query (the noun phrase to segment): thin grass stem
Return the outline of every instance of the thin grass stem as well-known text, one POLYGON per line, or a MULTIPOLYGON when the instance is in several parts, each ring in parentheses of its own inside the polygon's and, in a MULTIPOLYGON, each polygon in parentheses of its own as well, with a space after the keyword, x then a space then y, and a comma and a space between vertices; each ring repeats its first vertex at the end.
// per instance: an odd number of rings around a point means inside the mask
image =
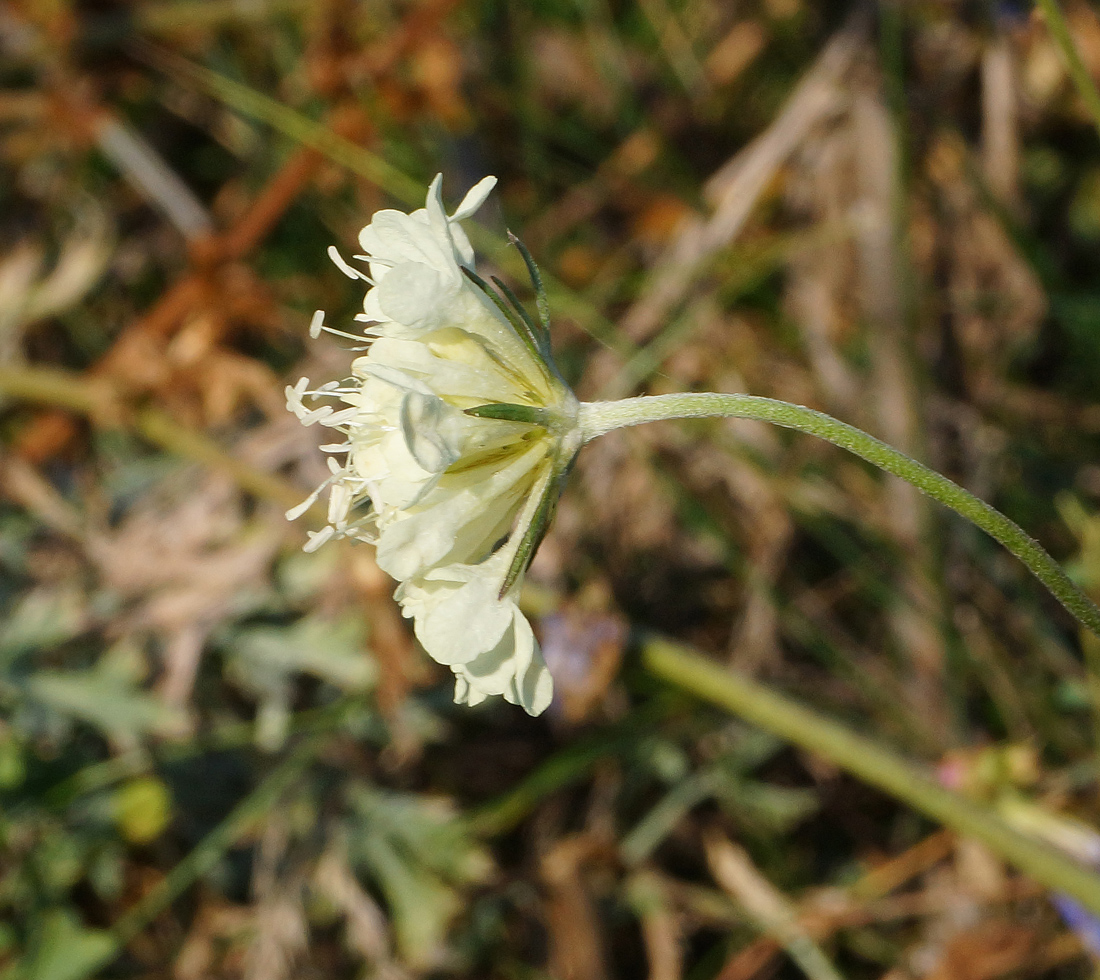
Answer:
POLYGON ((1100 93, 1074 42, 1069 26, 1062 12, 1057 0, 1036 0, 1036 4, 1043 13, 1049 32, 1061 51, 1071 78, 1091 117, 1100 135, 1100 93))
POLYGON ((700 699, 734 713, 750 723, 830 761, 862 781, 880 789, 954 831, 977 840, 1046 887, 1073 897, 1093 912, 1100 914, 1100 877, 1062 853, 1013 829, 992 811, 938 785, 912 763, 875 742, 750 679, 714 663, 695 650, 660 639, 652 639, 643 645, 642 660, 653 675, 687 690, 700 699))

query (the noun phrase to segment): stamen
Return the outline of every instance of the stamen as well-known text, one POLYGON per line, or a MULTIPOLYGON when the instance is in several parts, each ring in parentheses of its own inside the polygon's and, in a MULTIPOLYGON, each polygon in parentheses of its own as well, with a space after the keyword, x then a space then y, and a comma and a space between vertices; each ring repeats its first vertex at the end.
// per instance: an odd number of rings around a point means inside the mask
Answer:
POLYGON ((356 417, 359 413, 359 407, 352 407, 333 412, 333 414, 325 419, 323 424, 327 426, 339 426, 356 417))
POLYGON ((331 478, 324 482, 307 497, 304 501, 287 511, 285 516, 288 521, 292 521, 301 516, 314 505, 321 494, 332 482, 331 478))
POLYGON ((307 410, 302 414, 298 414, 298 417, 304 426, 310 426, 326 418, 335 411, 328 405, 311 410, 307 410))
MULTIPOLYGON (((361 343, 365 339, 363 335, 355 335, 336 329, 325 326, 321 328, 326 332, 332 335, 341 337, 361 343)), ((362 347, 356 349, 366 349, 366 346, 362 347)))
POLYGON ((309 539, 303 550, 307 553, 312 553, 334 537, 336 533, 336 529, 330 525, 328 525, 318 532, 306 531, 309 539))
POLYGON ((336 247, 329 245, 327 252, 331 260, 345 275, 354 280, 359 280, 370 281, 368 276, 350 265, 340 254, 336 247))
POLYGON ((345 485, 338 483, 333 486, 329 499, 328 514, 328 521, 339 528, 345 526, 350 503, 350 491, 345 485))
MULTIPOLYGON (((352 257, 358 260, 364 261, 390 268, 394 267, 396 263, 390 260, 366 254, 357 254, 352 257)), ((376 284, 372 282, 372 285, 376 284)))

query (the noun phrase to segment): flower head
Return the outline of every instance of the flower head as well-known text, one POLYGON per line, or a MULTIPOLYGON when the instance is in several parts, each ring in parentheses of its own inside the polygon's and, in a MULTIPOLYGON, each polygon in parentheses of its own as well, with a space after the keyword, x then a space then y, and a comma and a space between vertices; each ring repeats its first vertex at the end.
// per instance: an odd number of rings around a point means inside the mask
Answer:
POLYGON ((352 378, 311 389, 306 378, 286 390, 288 406, 305 425, 321 424, 341 432, 343 440, 322 448, 345 458, 329 458, 330 478, 287 518, 300 516, 328 489, 328 526, 309 537, 308 551, 335 537, 353 537, 376 544, 378 565, 400 582, 395 594, 426 652, 456 674, 455 701, 473 704, 497 694, 537 715, 549 705, 553 686, 534 636, 516 601, 521 578, 550 520, 565 475, 581 443, 577 402, 550 358, 546 304, 536 267, 518 240, 539 295, 540 323, 531 318, 501 282, 502 297, 476 275, 472 248, 459 223, 481 205, 496 182, 491 176, 477 183, 450 217, 443 208, 439 175, 430 185, 425 208, 409 214, 390 210, 378 212, 359 235, 361 270, 330 249, 334 261, 349 277, 366 283, 361 335, 325 328, 323 312, 314 315, 310 334, 326 331, 359 342, 367 352, 352 363, 352 378), (316 402, 323 398, 335 398, 343 407, 316 402))

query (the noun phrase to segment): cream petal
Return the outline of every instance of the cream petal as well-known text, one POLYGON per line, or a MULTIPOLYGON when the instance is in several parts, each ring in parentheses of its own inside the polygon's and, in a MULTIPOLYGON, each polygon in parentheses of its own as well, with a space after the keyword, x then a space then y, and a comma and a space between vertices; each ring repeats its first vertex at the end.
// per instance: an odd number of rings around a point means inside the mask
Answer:
POLYGON ((374 341, 369 358, 364 364, 377 363, 400 366, 405 373, 420 380, 430 391, 450 400, 467 400, 475 404, 491 401, 510 402, 523 401, 527 395, 515 383, 514 376, 489 355, 483 344, 463 330, 450 328, 431 332, 418 340, 382 337, 374 341))
POLYGON ((454 703, 459 704, 465 704, 471 707, 478 705, 487 699, 487 695, 473 689, 465 678, 461 674, 456 674, 455 682, 454 703))
POLYGON ((456 676, 456 700, 458 691, 462 688, 467 704, 474 693, 480 695, 479 699, 490 696, 502 696, 511 703, 521 706, 529 714, 535 716, 546 710, 552 700, 553 684, 529 623, 516 606, 512 603, 512 621, 498 643, 491 649, 464 663, 453 665, 452 669, 456 676))
MULTIPOLYGON (((473 704, 500 695, 535 715, 547 707, 554 687, 531 628, 515 603, 516 586, 499 599, 509 566, 526 538, 545 489, 563 470, 576 447, 568 426, 576 416, 576 401, 550 366, 541 363, 483 291, 461 273, 461 265, 473 269, 473 250, 459 223, 482 204, 496 181, 488 177, 470 190, 452 216, 445 214, 439 176, 430 186, 423 209, 407 214, 390 210, 377 213, 359 235, 371 282, 356 320, 367 322, 368 352, 353 362, 353 378, 310 391, 306 380, 287 390, 287 405, 303 423, 333 426, 346 438, 325 448, 348 454, 342 464, 330 461, 328 528, 310 538, 310 550, 335 536, 351 536, 376 543, 378 565, 400 581, 395 593, 426 651, 455 672, 455 701, 473 704), (466 415, 466 409, 495 402, 545 407, 559 418, 551 428, 466 415), (344 409, 317 401, 326 397, 343 401, 344 409)), ((328 329, 320 312, 311 321, 311 334, 328 329)), ((341 260, 340 265, 358 278, 364 274, 341 260)))
POLYGON ((453 247, 449 227, 449 220, 446 214, 442 197, 442 174, 438 172, 430 184, 426 195, 425 212, 430 228, 438 241, 445 241, 452 246, 451 252, 453 257, 453 247))
POLYGON ((519 682, 519 697, 513 703, 521 705, 529 715, 537 716, 543 713, 551 704, 554 690, 553 679, 542 658, 541 652, 537 652, 537 658, 519 682))
POLYGON ((410 519, 398 519, 381 528, 377 548, 376 560, 379 567, 397 580, 404 580, 438 563, 452 551, 454 542, 454 529, 446 523, 429 520, 414 521, 410 519))
POLYGON ((380 309, 386 318, 410 327, 435 325, 448 316, 447 304, 454 290, 436 270, 425 264, 409 262, 394 267, 381 283, 376 288, 380 309))
MULTIPOLYGON (((375 215, 370 227, 376 232, 381 249, 367 249, 372 257, 397 265, 407 262, 421 263, 430 267, 457 282, 460 276, 449 236, 442 237, 423 219, 417 221, 418 215, 405 215, 399 212, 384 211, 375 215)), ((393 274, 392 268, 383 278, 383 282, 393 274)))
POLYGON ((473 186, 464 197, 451 217, 452 222, 464 220, 470 217, 480 208, 496 185, 498 179, 494 176, 486 176, 473 186))
POLYGON ((516 644, 514 685, 511 690, 503 693, 506 700, 523 707, 528 714, 536 716, 546 710, 553 698, 553 681, 532 630, 526 619, 520 616, 515 623, 516 644))
POLYGON ((401 430, 410 454, 422 469, 430 473, 440 473, 461 457, 460 443, 452 438, 448 438, 455 427, 445 425, 448 414, 453 411, 438 397, 425 395, 418 392, 408 392, 401 403, 401 430))
MULTIPOLYGON (((384 322, 388 319, 382 311, 379 300, 379 288, 375 287, 367 291, 364 297, 362 317, 364 321, 377 323, 384 322)), ((380 282, 380 277, 375 276, 376 282, 380 282)))
POLYGON ((466 232, 460 225, 451 221, 450 231, 456 258, 459 265, 472 270, 475 264, 475 253, 466 232))
MULTIPOLYGON (((409 391, 415 391, 430 396, 433 392, 429 386, 404 369, 404 365, 387 363, 376 357, 371 357, 369 353, 353 362, 353 370, 358 376, 371 379, 388 386, 399 395, 409 391)), ((388 397, 376 388, 371 387, 371 400, 361 397, 357 403, 364 407, 377 412, 376 405, 400 406, 400 398, 388 397)), ((395 412, 394 423, 398 419, 395 412)))
MULTIPOLYGON (((507 499, 502 495, 487 499, 469 493, 451 494, 433 507, 424 505, 425 497, 420 500, 420 512, 407 516, 401 515, 381 528, 376 559, 379 567, 396 579, 401 580, 420 574, 435 565, 458 561, 476 561, 482 559, 498 538, 509 531, 519 507, 521 490, 514 488, 513 499, 507 499)), ((428 495, 439 494, 438 483, 428 495)))
MULTIPOLYGON (((408 235, 405 229, 409 223, 427 226, 426 213, 423 208, 407 214, 393 209, 385 209, 374 213, 370 223, 360 231, 359 242, 362 252, 368 256, 379 265, 387 268, 404 261, 419 260, 416 256, 408 254, 408 235)), ((372 270, 372 278, 378 281, 380 277, 374 275, 372 270)), ((380 269, 381 275, 385 275, 384 269, 380 269)))
MULTIPOLYGON (((497 600, 495 576, 483 574, 479 566, 450 566, 443 569, 434 569, 417 588, 421 591, 418 609, 414 611, 416 636, 424 648, 437 662, 449 666, 468 662, 499 646, 504 635, 512 625, 514 602, 497 600), (433 573, 438 576, 446 575, 450 581, 430 578, 433 573), (464 573, 468 576, 466 581, 452 580, 464 573)), ((417 590, 407 588, 406 595, 417 590)))
POLYGON ((456 674, 462 676, 471 688, 487 696, 501 696, 508 692, 514 681, 514 666, 512 662, 515 640, 510 622, 507 631, 493 648, 482 652, 468 662, 457 665, 457 669, 452 668, 456 674))
POLYGON ((499 467, 483 466, 476 472, 465 471, 452 478, 448 473, 422 498, 413 510, 382 529, 376 557, 379 567, 398 580, 410 578, 434 564, 481 560, 500 535, 509 530, 523 500, 540 474, 545 457, 545 447, 537 444, 499 467))

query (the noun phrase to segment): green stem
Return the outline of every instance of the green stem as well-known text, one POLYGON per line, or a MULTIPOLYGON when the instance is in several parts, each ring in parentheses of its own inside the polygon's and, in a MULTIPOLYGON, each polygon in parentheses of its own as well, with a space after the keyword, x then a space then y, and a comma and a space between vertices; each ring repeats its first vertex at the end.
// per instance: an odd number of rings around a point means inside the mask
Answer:
POLYGON ((215 867, 225 854, 241 840, 254 825, 273 809, 282 795, 291 787, 313 760, 324 741, 324 735, 314 735, 304 741, 248 796, 152 889, 120 918, 108 934, 103 949, 77 972, 66 974, 72 980, 83 980, 92 976, 115 959, 125 946, 202 876, 215 867))
POLYGON ((335 132, 322 122, 315 121, 264 93, 165 50, 158 49, 152 57, 163 69, 177 80, 198 87, 241 114, 265 123, 304 146, 314 149, 330 160, 376 185, 406 205, 421 206, 424 198, 423 185, 409 177, 378 154, 373 153, 335 132))
MULTIPOLYGON (((240 721, 230 723, 211 732, 194 737, 185 742, 168 743, 158 746, 154 757, 141 747, 99 762, 89 764, 44 792, 41 797, 49 807, 59 810, 71 805, 81 797, 107 788, 127 778, 148 773, 160 764, 191 758, 200 754, 244 748, 255 744, 258 724, 254 721, 240 721)), ((291 716, 287 726, 287 735, 310 735, 330 733, 345 725, 352 712, 362 706, 359 697, 345 696, 329 704, 300 711, 291 716)))
POLYGON ((1056 0, 1036 0, 1036 4, 1043 12, 1049 32, 1062 52, 1071 77, 1096 126, 1100 133, 1100 92, 1078 52, 1068 25, 1056 0))
MULTIPOLYGON (((333 162, 373 183, 406 205, 420 208, 424 198, 424 186, 367 149, 336 133, 323 123, 315 121, 255 89, 164 51, 157 51, 156 60, 180 82, 200 88, 236 112, 268 125, 289 138, 320 153, 333 162)), ((544 269, 541 273, 551 306, 560 314, 573 318, 603 345, 625 357, 632 356, 637 350, 598 309, 544 269)), ((527 268, 519 254, 499 235, 476 223, 471 223, 467 230, 476 248, 492 253, 494 261, 510 275, 523 278, 527 268)))
POLYGON ((303 14, 309 11, 312 0, 267 0, 256 4, 223 3, 206 0, 169 0, 169 2, 155 2, 134 8, 133 15, 142 30, 155 34, 175 34, 237 22, 244 23, 266 20, 275 15, 286 14, 303 14))
POLYGON ((63 407, 83 414, 108 420, 116 420, 120 411, 119 399, 111 387, 102 380, 94 379, 86 380, 72 372, 55 367, 25 366, 0 366, 0 396, 63 407))
POLYGON ((272 501, 287 508, 295 506, 304 496, 300 490, 281 478, 265 473, 223 449, 204 435, 180 425, 164 413, 152 408, 139 410, 133 417, 133 426, 145 439, 170 452, 226 474, 241 488, 259 498, 272 501))
POLYGON ((544 798, 587 777, 598 764, 609 758, 620 758, 634 746, 669 713, 666 703, 651 703, 633 711, 623 723, 611 729, 605 729, 587 739, 573 742, 551 756, 517 784, 500 797, 474 810, 466 819, 467 826, 472 833, 483 836, 497 836, 511 831, 530 814, 544 798))
POLYGON ((1020 527, 991 506, 943 476, 857 428, 809 408, 763 397, 736 394, 686 393, 633 398, 615 402, 582 403, 579 421, 585 441, 620 427, 667 419, 710 417, 736 417, 768 422, 814 435, 843 448, 915 486, 919 490, 960 514, 993 537, 1023 562, 1077 620, 1100 637, 1100 610, 1070 579, 1058 563, 1020 527))
MULTIPOLYGON (((36 366, 0 367, 0 397, 62 407, 86 415, 105 427, 126 426, 165 450, 228 475, 243 489, 262 499, 270 500, 288 508, 301 501, 305 493, 285 480, 258 470, 223 449, 205 435, 181 425, 153 407, 134 411, 108 382, 62 369, 36 366)), ((317 503, 308 513, 314 526, 321 527, 326 523, 324 508, 317 503)))
POLYGON ((914 765, 872 741, 743 676, 715 664, 696 651, 662 640, 649 640, 641 654, 648 671, 687 690, 699 698, 737 714, 745 720, 804 749, 828 759, 861 780, 880 789, 957 832, 980 841, 1046 887, 1073 897, 1093 912, 1100 914, 1100 878, 1062 853, 1009 827, 996 814, 938 785, 914 765))

